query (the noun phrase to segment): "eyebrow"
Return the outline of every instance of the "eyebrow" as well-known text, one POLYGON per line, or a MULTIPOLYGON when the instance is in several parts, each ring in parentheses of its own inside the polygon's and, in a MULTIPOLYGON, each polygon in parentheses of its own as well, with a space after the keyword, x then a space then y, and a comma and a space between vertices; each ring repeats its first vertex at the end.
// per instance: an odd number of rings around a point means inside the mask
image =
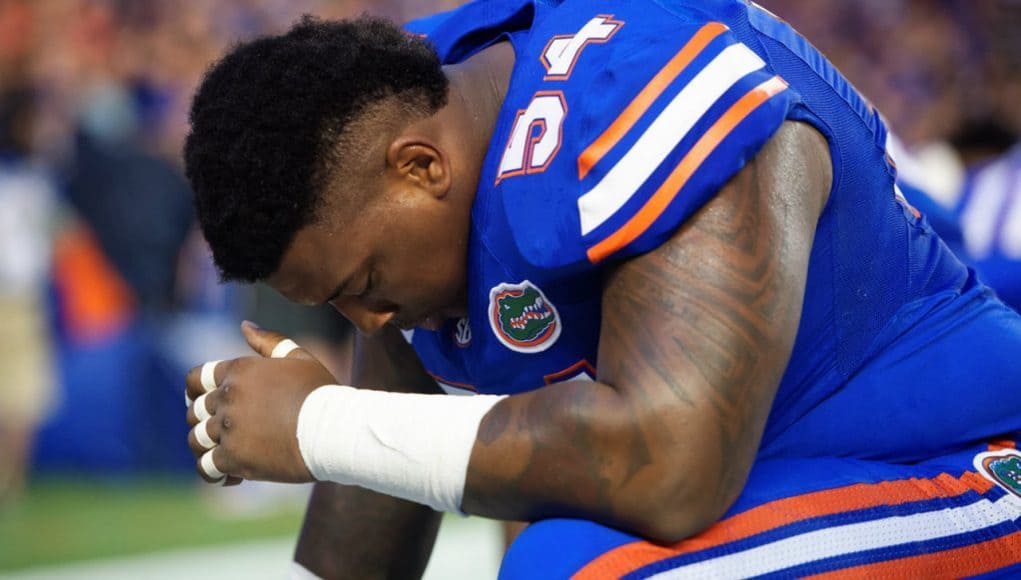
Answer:
POLYGON ((326 305, 337 298, 341 296, 348 287, 358 276, 363 271, 360 269, 354 272, 338 285, 331 295, 322 302, 322 305, 326 305))

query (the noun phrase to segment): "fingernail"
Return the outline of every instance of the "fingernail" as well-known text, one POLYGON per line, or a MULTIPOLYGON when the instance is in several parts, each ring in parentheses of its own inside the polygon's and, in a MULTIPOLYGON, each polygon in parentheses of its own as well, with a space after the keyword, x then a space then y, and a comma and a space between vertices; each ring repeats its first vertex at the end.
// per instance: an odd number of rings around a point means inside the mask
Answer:
POLYGON ((254 330, 260 330, 260 326, 254 322, 248 320, 244 320, 241 324, 243 327, 247 327, 254 330))

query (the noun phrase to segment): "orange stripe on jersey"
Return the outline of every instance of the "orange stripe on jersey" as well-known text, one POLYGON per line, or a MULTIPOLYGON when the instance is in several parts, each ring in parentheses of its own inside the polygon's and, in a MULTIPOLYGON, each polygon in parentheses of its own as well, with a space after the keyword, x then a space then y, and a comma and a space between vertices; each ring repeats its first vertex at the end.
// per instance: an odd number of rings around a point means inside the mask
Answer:
POLYGON ((958 578, 991 572, 1021 561, 1021 532, 1015 532, 1002 537, 962 547, 937 552, 853 567, 809 577, 815 579, 902 578, 958 578))
POLYGON ((573 578, 583 580, 623 576, 655 562, 680 555, 699 551, 740 540, 788 524, 818 517, 887 505, 894 505, 943 497, 956 497, 972 491, 984 493, 993 487, 993 483, 968 471, 959 480, 945 473, 931 479, 909 479, 849 486, 819 491, 766 503, 721 521, 695 536, 670 546, 660 546, 643 541, 626 544, 602 554, 579 571, 573 578))
POLYGON ((996 441, 993 441, 988 444, 988 451, 996 451, 1004 449, 1017 449, 1016 442, 1009 440, 1000 440, 996 441))
POLYGON ((586 251, 590 262, 594 264, 601 261, 637 238, 659 217, 703 162, 740 122, 771 97, 783 91, 787 86, 786 82, 778 76, 774 76, 748 92, 729 108, 701 137, 642 208, 618 230, 586 251))
POLYGON ((703 26, 667 64, 657 73, 608 128, 587 148, 582 152, 578 159, 579 179, 584 179, 591 169, 633 126, 665 89, 711 41, 728 29, 724 24, 712 22, 703 26))
POLYGON ((478 393, 479 391, 475 386, 465 383, 449 380, 442 377, 427 370, 426 374, 436 381, 447 385, 478 393))
POLYGON ((578 374, 581 372, 585 372, 590 375, 593 379, 597 376, 596 370, 591 363, 583 359, 562 370, 544 376, 545 385, 549 385, 560 382, 567 378, 578 374))

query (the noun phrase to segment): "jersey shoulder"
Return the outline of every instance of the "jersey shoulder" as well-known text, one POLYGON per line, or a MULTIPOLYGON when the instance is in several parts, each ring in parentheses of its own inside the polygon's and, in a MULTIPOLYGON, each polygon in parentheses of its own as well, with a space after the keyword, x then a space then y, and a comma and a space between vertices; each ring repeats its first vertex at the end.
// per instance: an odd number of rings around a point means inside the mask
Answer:
POLYGON ((529 265, 545 270, 584 270, 611 259, 624 258, 656 248, 709 199, 765 144, 800 98, 772 68, 754 38, 740 38, 727 21, 742 15, 735 2, 709 2, 729 7, 715 11, 692 8, 683 2, 669 8, 654 2, 572 2, 569 10, 553 10, 531 27, 526 44, 516 47, 519 60, 492 147, 496 188, 520 254, 529 265))

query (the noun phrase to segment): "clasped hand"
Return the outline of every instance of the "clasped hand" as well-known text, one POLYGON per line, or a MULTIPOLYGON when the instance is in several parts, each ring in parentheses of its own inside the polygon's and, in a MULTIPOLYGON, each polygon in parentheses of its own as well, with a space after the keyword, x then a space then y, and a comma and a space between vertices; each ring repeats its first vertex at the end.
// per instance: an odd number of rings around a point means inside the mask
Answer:
POLYGON ((281 358, 270 358, 275 348, 287 338, 278 333, 263 330, 250 323, 244 323, 241 328, 245 339, 258 355, 219 362, 204 387, 202 377, 203 365, 191 369, 186 376, 186 397, 190 403, 186 419, 192 428, 187 437, 200 475, 210 483, 236 484, 245 479, 298 483, 314 481, 301 456, 296 435, 299 412, 307 395, 320 386, 335 383, 335 378, 316 358, 298 346, 281 358))

